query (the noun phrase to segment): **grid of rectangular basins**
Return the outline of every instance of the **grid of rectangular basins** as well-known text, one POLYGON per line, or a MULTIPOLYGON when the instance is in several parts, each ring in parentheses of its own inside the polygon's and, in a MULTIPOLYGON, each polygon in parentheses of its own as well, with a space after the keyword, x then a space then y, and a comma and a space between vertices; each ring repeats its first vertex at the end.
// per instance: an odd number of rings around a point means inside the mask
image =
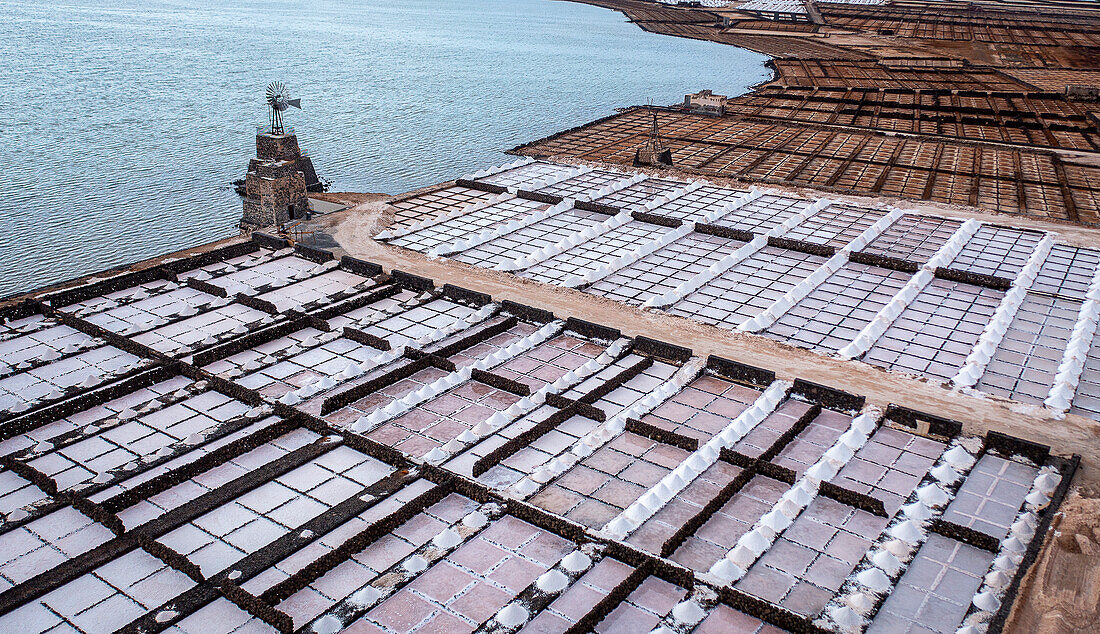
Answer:
POLYGON ((1003 291, 936 278, 921 291, 863 357, 866 362, 890 369, 936 378, 945 381, 950 380, 962 366, 1005 295, 1003 291))
POLYGON ((925 263, 949 240, 962 223, 956 220, 907 214, 896 221, 874 240, 861 250, 861 252, 886 257, 897 258, 917 263, 925 263))
POLYGON ((933 16, 922 6, 894 8, 852 6, 847 4, 831 4, 824 12, 830 22, 850 28, 871 30, 888 29, 899 37, 913 37, 933 39, 1011 43, 1025 45, 1096 46, 1100 43, 1090 29, 1092 22, 1089 15, 1077 13, 1053 16, 1041 23, 1036 23, 1025 13, 1002 11, 993 11, 977 16, 961 7, 938 7, 933 16))
POLYGON ((983 226, 975 233, 958 254, 947 266, 950 268, 971 273, 994 276, 1012 280, 1022 270, 1043 236, 1042 232, 1030 232, 992 226, 983 226))
MULTIPOLYGON (((158 542, 187 557, 208 578, 213 576, 343 502, 361 495, 364 489, 392 472, 392 468, 366 455, 346 447, 337 447, 183 524, 158 538, 158 542)), ((321 440, 319 436, 303 434, 300 442, 321 440)), ((239 476, 248 473, 240 464, 228 463, 240 467, 239 476)), ((280 446, 278 438, 272 446, 280 446)))
POLYGON ((910 278, 910 274, 874 266, 849 262, 843 266, 766 330, 765 335, 806 348, 831 352, 836 352, 851 342, 874 318, 881 309, 903 288, 910 278))
POLYGON ((1087 416, 1100 421, 1100 338, 1094 337, 1086 358, 1081 376, 1074 396, 1071 403, 1070 412, 1087 416))
MULTIPOLYGON (((343 270, 332 270, 266 293, 258 295, 257 300, 269 302, 279 311, 298 310, 307 307, 315 307, 327 303, 335 298, 349 295, 372 284, 369 278, 343 270)), ((230 311, 230 316, 236 316, 239 311, 230 311)), ((188 325, 202 327, 197 322, 188 325)), ((211 329, 219 324, 215 323, 207 328, 211 329)), ((219 329, 213 332, 224 332, 219 329)))
MULTIPOLYGON (((987 146, 935 137, 880 136, 859 128, 822 128, 812 123, 738 116, 717 117, 667 110, 635 108, 609 118, 516 148, 516 152, 534 156, 547 155, 632 166, 637 150, 649 142, 655 112, 665 147, 671 151, 676 166, 719 176, 790 185, 838 189, 851 194, 876 194, 981 207, 1002 213, 1094 223, 1100 222, 1096 201, 1097 186, 1090 166, 1061 160, 1040 149, 1023 146, 987 146)), ((812 81, 826 80, 824 85, 858 86, 867 82, 868 73, 882 76, 871 83, 896 80, 900 87, 996 90, 1020 90, 1023 86, 998 74, 981 71, 958 72, 951 69, 888 69, 874 62, 801 60, 794 63, 780 59, 776 63, 788 84, 795 85, 806 66, 816 68, 812 81)))
POLYGON ((973 468, 968 478, 959 489, 955 498, 947 507, 944 513, 944 519, 994 537, 999 540, 1007 537, 1021 505, 1028 494, 1038 471, 1035 467, 988 454, 982 457, 973 468))
POLYGON ((780 60, 775 64, 787 85, 797 86, 836 87, 863 89, 878 88, 888 85, 893 88, 916 90, 1005 91, 1020 92, 1029 88, 992 69, 892 67, 875 60, 780 60))
MULTIPOLYGON (((915 631, 918 627, 939 632, 953 632, 971 607, 965 600, 977 591, 996 554, 938 534, 932 534, 916 554, 895 590, 882 606, 868 630, 873 632, 915 631)), ((943 519, 957 525, 973 529, 998 540, 1006 538, 1037 472, 1033 466, 987 454, 982 456, 945 511, 943 519)))
POLYGON ((943 135, 985 141, 1049 146, 1094 151, 1100 141, 1094 125, 1090 125, 1083 110, 1064 97, 1034 93, 1002 96, 989 92, 969 96, 923 91, 890 91, 831 88, 773 87, 726 103, 727 112, 737 112, 748 116, 876 128, 894 131, 943 135), (968 112, 965 122, 943 116, 957 112, 964 107, 968 112))
POLYGON ((892 516, 897 512, 946 448, 945 444, 939 440, 887 427, 881 427, 872 434, 868 441, 842 469, 834 482, 847 489, 870 496, 882 502, 886 512, 892 516))
POLYGON ((279 255, 262 250, 257 252, 230 259, 220 265, 213 265, 194 271, 188 271, 176 277, 183 279, 191 278, 212 283, 224 289, 231 294, 242 292, 250 293, 255 291, 259 292, 293 283, 299 276, 308 274, 317 266, 313 262, 283 253, 279 255))
POLYGON ((451 186, 388 203, 396 209, 395 215, 394 226, 400 228, 408 227, 416 223, 432 219, 447 213, 456 212, 469 206, 488 199, 492 193, 459 186, 451 186))
MULTIPOLYGON (((412 410, 366 434, 369 438, 414 456, 421 456, 447 443, 519 402, 522 395, 500 389, 478 380, 470 380, 438 396, 418 405, 412 410)), ((494 374, 521 384, 535 392, 595 359, 606 349, 602 346, 565 334, 550 340, 506 362, 494 370, 494 374)), ((431 379, 445 376, 444 372, 431 367, 432 372, 425 370, 380 391, 384 396, 397 400, 431 379)))
POLYGON ((571 170, 570 166, 540 161, 536 161, 514 168, 483 177, 479 180, 499 186, 509 188, 526 189, 535 184, 539 184, 547 180, 558 180, 571 170))
POLYGON ((1023 402, 1042 403, 1048 395, 1079 314, 1082 302, 1032 293, 1028 293, 976 386, 981 391, 1023 402))
POLYGON ((552 246, 568 236, 606 221, 610 217, 600 213, 571 208, 457 254, 454 258, 465 263, 488 268, 511 263, 513 260, 527 256, 543 248, 552 246))
POLYGON ((1031 286, 1031 290, 1070 299, 1084 300, 1092 280, 1100 263, 1100 251, 1057 244, 1051 248, 1031 286))
MULTIPOLYGON (((396 632, 471 631, 498 628, 541 632, 681 629, 688 613, 698 632, 799 628, 820 617, 863 560, 872 542, 928 476, 949 438, 920 436, 901 418, 881 423, 822 492, 720 598, 708 588, 704 574, 811 468, 842 442, 863 399, 797 381, 775 408, 734 440, 619 544, 598 532, 682 465, 698 463, 700 448, 739 426, 775 379, 772 373, 653 341, 624 339, 612 328, 552 316, 396 272, 345 297, 318 299, 306 313, 277 311, 268 322, 171 362, 154 361, 123 376, 79 385, 62 399, 43 401, 3 422, 0 454, 0 631, 226 631, 365 630, 396 632)), ((987 448, 942 511, 944 521, 996 540, 1006 536, 1039 470, 987 438, 987 448)), ((122 291, 74 289, 55 297, 71 309, 49 318, 25 308, 0 331, 13 366, 88 340, 95 327, 82 317, 144 300, 135 289, 175 302, 172 290, 147 280, 122 291)), ((951 599, 951 610, 935 622, 957 627, 968 609, 964 586, 922 585, 921 566, 944 565, 983 577, 995 554, 974 547, 970 557, 942 555, 962 543, 933 530, 891 597, 870 619, 874 628, 898 618, 920 621, 920 608, 895 599, 904 592, 951 599)), ((124 336, 115 341, 144 358, 156 355, 124 336)), ((1045 459, 1068 476, 1070 461, 1045 459)), ((194 269, 225 273, 221 261, 194 269)))
MULTIPOLYGON (((371 522, 383 520, 429 488, 421 481, 404 488, 361 514, 335 511, 333 504, 348 501, 392 470, 346 447, 337 447, 166 533, 159 541, 170 543, 208 574, 241 561, 248 574, 239 578, 246 590, 261 596, 371 522), (280 560, 279 549, 269 547, 275 537, 319 520, 322 514, 348 520, 317 539, 280 560)), ((196 586, 193 580, 139 549, 66 584, 58 591, 12 613, 16 619, 32 615, 81 626, 92 632, 107 623, 110 629, 126 624, 196 586)), ((513 518, 503 518, 434 570, 451 572, 453 565, 468 572, 479 565, 483 586, 472 587, 466 599, 450 603, 452 617, 442 614, 426 621, 441 625, 451 618, 483 620, 501 605, 493 605, 502 590, 517 593, 532 582, 531 563, 545 571, 574 549, 567 541, 513 518), (483 559, 489 546, 512 551, 495 560, 483 559)), ((290 595, 274 604, 291 616, 296 626, 309 621, 425 543, 448 523, 453 524, 478 505, 453 493, 395 528, 390 536, 378 540, 296 593, 273 591, 272 596, 290 595)), ((163 502, 141 503, 120 513, 128 523, 147 522, 232 479, 233 473, 243 474, 320 438, 303 430, 275 440, 216 469, 168 490, 163 502)), ((70 509, 50 516, 51 530, 103 544, 109 533, 100 528, 98 540, 89 533, 95 526, 70 509)), ((644 596, 630 597, 612 619, 660 619, 644 596)), ((192 612, 179 626, 189 632, 188 621, 209 625, 210 606, 217 605, 216 594, 198 598, 192 612)), ((580 605, 570 595, 548 611, 547 616, 568 619, 580 605)), ((263 625, 222 602, 218 614, 259 628, 263 625)), ((363 617, 387 622, 394 612, 385 601, 363 617)), ((408 589, 427 588, 437 575, 428 574, 408 589)), ((598 576, 584 577, 579 588, 599 588, 598 576)), ((594 571, 631 569, 608 560, 594 571)), ((647 594, 655 586, 663 590, 668 584, 655 579, 644 581, 647 594)), ((31 523, 32 535, 51 535, 31 523)), ((400 603, 406 596, 398 593, 393 603, 400 603)), ((603 590, 607 595, 622 578, 603 590)), ((17 555, 24 569, 30 561, 17 555)))
POLYGON ((760 313, 827 261, 826 257, 770 246, 757 252, 667 309, 672 314, 686 317, 709 324, 732 328, 760 313))
MULTIPOLYGON (((833 480, 834 484, 882 503, 882 511, 871 512, 821 492, 732 587, 806 618, 818 618, 862 563, 873 543, 919 486, 930 481, 929 471, 949 447, 945 439, 921 436, 902 427, 879 426, 833 480)), ((630 533, 626 543, 706 574, 792 487, 785 475, 767 475, 755 458, 786 469, 795 480, 834 446, 852 423, 851 414, 825 408, 810 412, 814 402, 789 398, 729 449, 752 466, 730 463, 725 456, 702 471, 683 490, 630 533)), ((663 442, 643 429, 626 429, 542 487, 530 500, 532 504, 596 530, 603 529, 693 454, 688 448, 663 442)), ((983 454, 943 513, 943 522, 972 529, 995 540, 1003 539, 1016 518, 1039 468, 988 453, 983 454)), ((639 420, 659 431, 698 440, 700 446, 722 431, 761 395, 760 387, 745 385, 707 371, 639 420)), ((972 598, 995 555, 935 532, 929 538, 930 545, 973 548, 983 564, 966 568, 976 583, 964 594, 952 594, 953 610, 937 617, 947 633, 960 625, 972 598)), ((904 607, 888 603, 873 619, 875 626, 895 618, 904 607)), ((937 585, 924 589, 929 596, 939 596, 937 585)), ((926 565, 919 553, 913 566, 926 565)), ((495 484, 506 487, 513 479, 507 478, 495 484)), ((908 586, 913 578, 902 576, 900 581, 908 586)))
POLYGON ((557 480, 556 487, 543 492, 532 498, 533 504, 596 530, 600 529, 625 510, 627 506, 639 498, 689 456, 690 452, 678 447, 666 444, 626 431, 605 446, 581 461, 557 480))
POLYGON ((604 197, 595 199, 595 202, 629 210, 649 200, 671 193, 684 186, 684 182, 652 178, 648 178, 640 182, 627 187, 604 197))
POLYGON ((839 248, 843 247, 856 238, 885 215, 885 211, 834 205, 815 214, 786 233, 783 237, 839 248))
POLYGON ((789 218, 803 211, 812 204, 809 200, 779 196, 771 194, 766 194, 726 214, 714 222, 715 225, 737 230, 750 231, 754 233, 766 233, 784 222, 789 218))
POLYGON ((917 553, 912 563, 875 617, 867 631, 878 634, 921 631, 944 632, 954 631, 967 613, 969 605, 964 602, 977 591, 994 558, 995 554, 938 534, 933 534, 917 553))
MULTIPOLYGON (((861 561, 869 546, 868 536, 877 536, 887 523, 887 519, 824 497, 818 497, 752 567, 735 587, 753 595, 783 606, 796 613, 811 616, 820 612, 861 561)), ((769 494, 782 493, 773 485, 769 494)))
POLYGON ((177 597, 196 587, 195 581, 141 549, 136 549, 83 575, 17 612, 19 619, 10 619, 16 631, 52 631, 106 632, 125 626, 162 604, 165 600, 177 597), (33 624, 34 629, 24 629, 25 625, 33 624))
MULTIPOLYGON (((1055 244, 1047 255, 1022 303, 1015 314, 976 387, 985 392, 1023 402, 1042 403, 1047 397, 1066 353, 1066 346, 1081 315, 1082 304, 1100 261, 1100 254, 1094 250, 1055 244)), ((1070 411, 1096 417, 1096 413, 1078 406, 1078 402, 1087 403, 1093 393, 1092 370, 1094 353, 1090 351, 1077 386, 1077 394, 1071 403, 1070 411)))
MULTIPOLYGON (((584 436, 598 429, 600 421, 584 411, 570 415, 547 430, 544 422, 571 412, 545 404, 502 428, 495 434, 473 446, 447 463, 447 468, 463 475, 468 475, 489 486, 504 488, 531 474, 540 467, 562 457, 584 436)), ((590 404, 608 418, 617 415, 646 396, 650 391, 670 378, 677 369, 675 365, 657 361, 590 404)), ((565 398, 577 399, 599 388, 615 377, 645 361, 645 357, 631 353, 623 356, 587 379, 563 392, 565 398)))
POLYGON ((390 316, 375 320, 369 318, 358 320, 363 332, 384 339, 393 347, 404 346, 439 329, 451 326, 473 314, 476 310, 472 306, 446 298, 428 297, 425 302, 409 302, 407 310, 401 310, 390 316))
POLYGON ((327 342, 321 342, 318 337, 324 333, 314 328, 307 328, 209 364, 206 369, 226 378, 232 378, 249 389, 254 389, 267 396, 281 398, 288 392, 302 387, 323 376, 333 377, 346 370, 349 365, 354 363, 361 368, 372 369, 374 360, 381 352, 376 348, 341 337, 327 342))
POLYGON ((9 322, 11 336, 0 341, 0 418, 26 411, 36 404, 57 400, 85 389, 127 374, 142 365, 141 358, 110 345, 105 345, 103 341, 39 314, 9 322))
POLYGON ((178 274, 177 279, 198 282, 204 286, 193 287, 172 282, 140 285, 63 307, 64 312, 86 319, 89 323, 114 333, 132 337, 135 342, 166 354, 181 356, 235 337, 275 320, 279 314, 289 309, 299 310, 319 306, 370 288, 374 283, 367 277, 291 255, 261 250, 216 264, 178 274), (249 305, 237 295, 247 296, 261 306, 249 305))
POLYGON ((671 291, 680 284, 705 271, 719 260, 744 246, 744 242, 718 236, 694 232, 615 272, 586 288, 586 292, 605 296, 627 304, 640 305, 650 298, 671 291))
POLYGON ((540 193, 572 199, 591 199, 599 189, 626 178, 626 174, 604 170, 593 170, 588 172, 572 177, 554 184, 543 187, 537 190, 540 193))
POLYGON ((464 321, 475 313, 475 307, 432 295, 424 297, 414 291, 393 289, 396 293, 328 319, 329 329, 350 328, 376 339, 367 342, 346 332, 319 330, 311 325, 209 363, 206 369, 268 397, 282 398, 292 391, 299 392, 308 386, 316 386, 316 393, 303 396, 301 408, 316 414, 331 389, 342 390, 361 383, 381 366, 388 367, 408 361, 388 359, 383 348, 418 347, 417 341, 437 331, 464 330, 472 324, 464 321))
MULTIPOLYGON (((1057 243, 1035 279, 1033 286, 1036 290, 1055 293, 1060 297, 1079 299, 1085 299, 1092 278, 1090 276, 1096 269, 1100 254, 1096 250, 1068 248, 1057 243)), ((1073 401, 1068 411, 1100 419, 1100 339, 1093 338, 1073 401)))
POLYGON ((472 235, 485 230, 490 230, 509 221, 516 220, 547 207, 547 205, 534 201, 518 198, 511 198, 428 226, 416 232, 399 237, 390 242, 395 245, 424 252, 440 245, 444 245, 464 236, 472 235))
POLYGON ((728 204, 734 201, 742 192, 705 185, 695 190, 677 197, 653 209, 651 213, 684 221, 700 222, 709 214, 722 209, 728 204))
POLYGON ((570 249, 523 270, 521 276, 548 283, 562 285, 572 276, 582 276, 602 265, 630 253, 648 242, 659 239, 664 234, 673 230, 671 229, 637 221, 630 221, 624 224, 570 249))
MULTIPOLYGON (((353 422, 359 418, 395 401, 449 374, 433 365, 412 371, 416 366, 408 357, 402 357, 385 365, 375 367, 359 377, 343 384, 334 392, 325 394, 299 406, 311 411, 322 406, 323 400, 354 389, 388 375, 400 375, 404 377, 390 385, 359 398, 347 405, 324 415, 325 419, 334 424, 341 425, 353 422)), ((510 394, 485 388, 473 381, 477 385, 458 387, 455 399, 446 399, 437 405, 426 404, 426 408, 439 410, 447 403, 463 407, 462 417, 469 417, 480 411, 495 407, 489 414, 499 409, 506 409, 512 402, 510 394)), ((468 348, 453 353, 445 359, 459 368, 483 359, 531 334, 534 330, 530 324, 519 323, 504 331, 468 348)), ((455 426, 453 422, 432 432, 439 435, 446 428, 455 426)), ((438 348, 438 344, 424 347, 423 351, 430 352, 438 348)), ((412 425, 414 416, 410 416, 405 425, 412 425)), ((425 438, 418 442, 427 442, 425 438)))
POLYGON ((3 441, 4 452, 29 450, 35 455, 27 464, 54 480, 60 492, 78 488, 90 482, 103 483, 117 480, 119 475, 135 469, 134 462, 147 462, 186 451, 197 438, 216 437, 240 427, 242 417, 250 408, 245 404, 217 392, 195 390, 193 382, 183 377, 175 377, 155 384, 89 411, 56 421, 32 435, 22 435, 3 441), (42 442, 53 446, 48 450, 42 442))
MULTIPOLYGON (((674 303, 661 309, 719 327, 734 328, 759 314, 822 265, 829 254, 869 231, 869 242, 860 249, 858 261, 845 264, 762 331, 764 335, 827 354, 843 350, 903 288, 910 276, 948 246, 956 250, 932 284, 925 286, 897 322, 861 356, 868 363, 945 380, 952 378, 970 353, 1004 290, 1029 263, 1038 259, 1038 271, 1024 307, 997 350, 977 389, 1027 402, 1037 402, 1049 390, 1074 324, 1073 309, 1084 300, 1100 259, 1095 250, 1054 243, 1042 259, 1044 232, 982 224, 958 247, 947 243, 963 226, 962 221, 907 212, 880 229, 871 229, 888 210, 835 203, 810 212, 812 201, 768 192, 753 195, 699 183, 646 213, 680 221, 698 222, 744 196, 751 198, 676 241, 590 282, 588 276, 601 265, 638 251, 673 230, 644 215, 588 239, 579 234, 612 218, 604 214, 626 205, 641 212, 646 201, 677 191, 687 183, 647 178, 598 201, 601 212, 570 208, 452 255, 460 261, 483 266, 519 269, 518 276, 569 286, 636 306, 659 297, 674 303), (708 270, 753 237, 773 233, 772 243, 721 273, 708 270), (1058 311, 1057 325, 1047 323, 1034 346, 1020 337, 1034 311, 1058 311), (687 296, 676 297, 677 288, 693 280, 687 296), (1041 352, 1041 360, 1020 351, 1025 348, 1041 352), (916 325, 912 321, 936 314, 929 322, 916 325), (780 232, 775 229, 789 220, 791 228, 780 232), (556 244, 557 251, 539 251, 556 244)), ((502 226, 494 207, 505 206, 534 210, 545 209, 556 199, 540 202, 514 197, 483 210, 472 211, 391 242, 420 250, 463 239, 483 227, 502 226)), ((630 174, 593 171, 565 180, 594 195, 600 183, 623 182, 630 174)), ((1084 402, 1093 397, 1093 362, 1088 360, 1079 387, 1084 402)))

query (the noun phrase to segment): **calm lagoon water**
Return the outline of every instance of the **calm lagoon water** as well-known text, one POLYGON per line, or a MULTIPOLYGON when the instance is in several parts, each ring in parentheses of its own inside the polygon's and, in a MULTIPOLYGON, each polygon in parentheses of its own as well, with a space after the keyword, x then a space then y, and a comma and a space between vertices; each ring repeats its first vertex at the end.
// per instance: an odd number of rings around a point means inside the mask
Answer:
POLYGON ((610 10, 553 0, 345 0, 326 1, 248 0, 229 2, 209 0, 0 0, 0 139, 6 185, 0 206, 0 296, 230 235, 240 215, 240 201, 229 184, 242 176, 254 149, 255 127, 267 121, 262 89, 273 79, 283 79, 303 101, 304 111, 291 111, 287 117, 322 178, 332 179, 334 191, 402 192, 507 160, 502 150, 611 113, 614 107, 644 103, 668 104, 704 87, 735 95, 768 77, 763 56, 732 47, 645 33, 610 10))

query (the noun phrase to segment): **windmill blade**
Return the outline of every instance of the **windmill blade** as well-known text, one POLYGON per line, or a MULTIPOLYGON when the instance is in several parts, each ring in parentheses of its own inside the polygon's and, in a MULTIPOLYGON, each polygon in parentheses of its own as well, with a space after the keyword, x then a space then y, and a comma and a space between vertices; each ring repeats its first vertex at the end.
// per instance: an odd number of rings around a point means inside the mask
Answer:
POLYGON ((267 86, 266 93, 266 99, 269 106, 274 107, 281 101, 284 101, 286 96, 286 85, 279 81, 273 81, 267 86))
POLYGON ((301 99, 290 99, 290 91, 282 81, 273 81, 266 87, 266 100, 271 112, 271 123, 270 128, 272 133, 283 134, 284 130, 282 118, 282 113, 292 106, 301 110, 301 99))

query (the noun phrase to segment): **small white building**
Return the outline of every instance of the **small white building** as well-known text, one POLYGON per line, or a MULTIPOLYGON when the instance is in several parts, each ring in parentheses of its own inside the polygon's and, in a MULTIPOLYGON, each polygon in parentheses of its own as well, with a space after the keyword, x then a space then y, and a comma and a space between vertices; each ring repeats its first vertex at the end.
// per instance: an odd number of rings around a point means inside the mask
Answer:
POLYGON ((685 95, 684 107, 693 112, 707 114, 724 115, 727 98, 725 95, 716 95, 710 90, 702 90, 701 92, 685 95))

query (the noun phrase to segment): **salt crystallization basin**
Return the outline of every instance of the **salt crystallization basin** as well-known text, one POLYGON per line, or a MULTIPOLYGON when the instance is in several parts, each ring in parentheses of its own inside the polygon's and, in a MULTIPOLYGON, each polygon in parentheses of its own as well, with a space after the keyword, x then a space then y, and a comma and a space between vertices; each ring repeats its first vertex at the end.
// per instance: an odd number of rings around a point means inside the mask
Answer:
POLYGON ((452 185, 396 201, 395 227, 377 236, 390 244, 581 291, 636 306, 656 309, 718 327, 753 333, 828 355, 851 359, 1062 412, 1100 418, 1100 340, 1094 345, 1100 295, 1100 251, 1059 243, 1048 232, 931 215, 920 211, 796 197, 768 189, 732 190, 701 181, 679 181, 637 173, 522 159, 512 164, 475 174, 452 185))
MULTIPOLYGON (((1079 460, 1005 434, 967 435, 957 422, 897 406, 870 407, 861 396, 653 340, 418 276, 258 234, 251 239, 26 300, 4 310, 0 336, 0 505, 0 629, 32 633, 67 626, 86 632, 435 631, 900 631, 921 625, 943 633, 1004 623, 1022 573, 1030 565, 1079 460)), ((685 307, 720 278, 784 289, 756 312, 733 300, 712 323, 773 331, 797 306, 838 280, 904 277, 881 285, 884 303, 926 297, 935 284, 969 285, 1023 309, 1042 283, 1046 299, 1087 304, 1094 287, 1085 256, 1072 257, 1050 293, 1055 243, 969 222, 934 227, 897 210, 835 207, 826 201, 794 201, 763 191, 727 192, 707 185, 527 162, 397 203, 409 215, 390 241, 653 307, 685 307), (1011 269, 986 271, 980 245, 1005 243, 1032 246, 1011 269), (913 246, 928 262, 867 255, 886 240, 913 246), (765 249, 778 252, 753 268, 737 268, 765 249), (437 220, 416 220, 420 205, 444 212, 437 220), (847 223, 814 224, 825 213, 849 219, 847 223), (671 248, 678 252, 662 269, 657 258, 671 248)), ((859 330, 819 340, 874 350, 892 329, 872 312, 859 330)), ((974 333, 990 350, 982 379, 1008 335, 974 333)))

